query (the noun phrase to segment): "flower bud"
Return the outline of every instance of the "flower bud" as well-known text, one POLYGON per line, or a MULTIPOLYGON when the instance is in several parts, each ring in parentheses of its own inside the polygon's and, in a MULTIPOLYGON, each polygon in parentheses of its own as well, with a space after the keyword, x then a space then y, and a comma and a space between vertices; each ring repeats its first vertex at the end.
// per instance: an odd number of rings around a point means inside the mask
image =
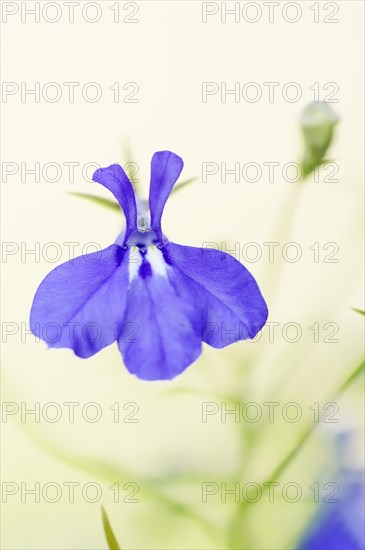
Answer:
POLYGON ((303 162, 304 172, 306 175, 313 170, 315 166, 323 163, 325 154, 333 138, 333 130, 339 119, 337 115, 327 103, 323 102, 311 102, 303 111, 301 117, 301 126, 304 137, 306 149, 303 162))

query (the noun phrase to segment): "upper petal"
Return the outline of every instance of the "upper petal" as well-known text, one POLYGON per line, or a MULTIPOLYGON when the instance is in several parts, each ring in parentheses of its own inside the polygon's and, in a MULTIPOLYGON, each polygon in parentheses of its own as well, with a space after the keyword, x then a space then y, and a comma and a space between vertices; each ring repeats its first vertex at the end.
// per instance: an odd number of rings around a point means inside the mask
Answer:
POLYGON ((133 279, 129 290, 128 305, 124 321, 125 326, 130 327, 130 334, 126 333, 119 338, 119 347, 124 359, 125 364, 130 372, 145 380, 154 380, 171 379, 179 374, 189 365, 197 359, 201 352, 201 310, 195 306, 190 289, 179 272, 165 264, 160 251, 155 248, 155 253, 161 257, 151 261, 143 260, 148 263, 148 269, 142 267, 147 264, 142 264, 139 272, 133 279))
POLYGON ((196 307, 201 307, 204 323, 202 339, 210 345, 217 348, 223 347, 236 341, 254 337, 261 329, 267 320, 268 312, 266 304, 255 280, 246 268, 230 255, 214 249, 206 249, 184 246, 169 242, 163 247, 165 259, 175 268, 179 269, 184 276, 189 279, 196 295, 196 307))
POLYGON ((73 349, 79 357, 89 357, 118 339, 120 333, 123 329, 123 318, 126 307, 128 280, 128 252, 117 245, 112 245, 106 249, 76 258, 57 267, 47 275, 40 285, 34 298, 31 311, 30 324, 33 333, 48 343, 50 347, 65 347, 73 349))
POLYGON ((126 220, 126 230, 124 239, 127 240, 129 236, 137 227, 137 210, 134 190, 130 180, 121 166, 117 164, 114 164, 106 168, 101 168, 95 171, 93 175, 93 180, 101 184, 111 191, 120 205, 124 213, 126 220))
POLYGON ((156 231, 158 236, 162 241, 161 224, 161 220, 163 209, 173 186, 177 180, 183 168, 183 162, 181 158, 175 154, 169 151, 163 151, 154 153, 151 163, 151 177, 149 199, 151 218, 151 228, 156 231))

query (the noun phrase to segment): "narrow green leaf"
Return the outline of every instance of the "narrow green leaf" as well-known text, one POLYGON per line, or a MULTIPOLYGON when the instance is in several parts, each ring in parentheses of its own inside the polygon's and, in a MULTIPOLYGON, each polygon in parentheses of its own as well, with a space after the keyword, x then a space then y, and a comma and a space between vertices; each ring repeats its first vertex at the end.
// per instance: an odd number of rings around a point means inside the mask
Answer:
POLYGON ((340 396, 359 376, 364 374, 365 368, 365 361, 362 361, 355 370, 350 373, 350 374, 345 380, 338 388, 336 393, 335 396, 336 397, 340 396))
POLYGON ((131 143, 129 141, 125 141, 125 142, 123 145, 121 153, 121 158, 125 159, 124 160, 124 164, 131 163, 133 162, 133 156, 131 143))
POLYGON ((171 192, 171 195, 175 193, 188 185, 192 183, 198 179, 197 177, 193 177, 183 181, 174 187, 171 192))
POLYGON ((116 212, 120 212, 120 208, 119 204, 115 201, 108 199, 89 194, 86 194, 74 192, 70 192, 69 194, 86 200, 112 210, 116 212))
POLYGON ((365 311, 357 308, 350 308, 354 311, 360 314, 361 315, 365 315, 365 311))
POLYGON ((103 523, 104 531, 107 541, 109 549, 110 550, 121 550, 121 547, 120 547, 112 529, 111 525, 105 510, 103 506, 102 507, 102 519, 103 523))

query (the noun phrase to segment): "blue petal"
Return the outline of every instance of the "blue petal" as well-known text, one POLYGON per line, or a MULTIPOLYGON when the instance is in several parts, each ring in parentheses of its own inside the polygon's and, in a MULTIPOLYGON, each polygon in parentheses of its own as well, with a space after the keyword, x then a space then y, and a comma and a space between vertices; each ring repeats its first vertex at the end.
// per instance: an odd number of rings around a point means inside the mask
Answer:
POLYGON ((125 365, 130 372, 145 380, 156 380, 171 379, 178 375, 188 366, 197 359, 201 352, 201 312, 193 303, 190 289, 178 272, 170 269, 167 277, 155 273, 152 269, 143 268, 138 275, 132 281, 129 291, 128 306, 124 322, 126 327, 130 328, 129 334, 126 332, 119 340, 119 347, 124 359, 125 365))
POLYGON ((183 168, 183 162, 181 158, 172 152, 166 151, 163 151, 154 153, 151 163, 151 176, 149 200, 151 219, 151 227, 157 234, 158 238, 162 241, 161 223, 161 219, 164 207, 169 195, 183 168))
POLYGON ((135 196, 132 184, 121 166, 117 164, 115 164, 105 168, 101 168, 95 171, 93 175, 93 180, 101 184, 111 191, 120 205, 126 218, 126 231, 124 237, 124 242, 126 242, 131 233, 137 229, 137 210, 135 196))
POLYGON ((339 486, 340 492, 334 497, 338 501, 329 501, 321 505, 320 512, 315 519, 307 532, 298 546, 298 550, 364 550, 365 546, 364 519, 365 494, 364 477, 363 472, 359 473, 355 472, 351 473, 345 471, 345 475, 340 480, 339 486))
POLYGON ((202 336, 203 341, 216 348, 222 348, 236 341, 254 337, 261 329, 267 320, 268 312, 266 304, 255 280, 245 267, 230 255, 213 249, 203 249, 179 245, 169 242, 163 248, 165 258, 168 263, 178 270, 190 281, 191 295, 196 308, 200 308, 204 324, 202 336))
POLYGON ((123 327, 123 319, 126 306, 128 282, 128 252, 117 245, 112 245, 104 250, 76 258, 57 267, 42 281, 35 295, 31 311, 30 324, 33 333, 48 343, 50 347, 60 348, 64 347, 73 349, 78 356, 85 358, 91 356, 118 339, 123 327))

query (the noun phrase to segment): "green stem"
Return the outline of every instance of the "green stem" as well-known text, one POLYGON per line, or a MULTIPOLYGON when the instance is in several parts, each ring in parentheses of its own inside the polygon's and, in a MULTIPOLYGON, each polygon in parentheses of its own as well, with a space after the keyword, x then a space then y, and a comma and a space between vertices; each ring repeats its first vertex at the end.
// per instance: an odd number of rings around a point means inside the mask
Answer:
POLYGON ((74 455, 60 448, 57 444, 46 439, 39 429, 35 428, 30 429, 29 426, 25 430, 25 425, 21 423, 16 423, 22 432, 40 448, 44 450, 48 455, 52 456, 61 462, 78 470, 87 475, 88 474, 110 483, 134 480, 140 486, 143 491, 144 496, 152 501, 157 501, 166 507, 166 509, 171 511, 195 522, 210 536, 218 540, 222 537, 221 529, 203 516, 191 509, 191 507, 175 500, 160 490, 159 486, 154 480, 143 478, 139 478, 133 473, 119 468, 111 464, 107 464, 89 457, 85 457, 74 455))
MULTIPOLYGON (((310 425, 305 431, 297 443, 285 457, 275 468, 267 480, 261 484, 262 492, 262 496, 266 493, 270 485, 274 482, 278 480, 287 467, 298 454, 301 450, 307 441, 314 432, 319 423, 310 425)), ((229 525, 228 532, 228 548, 233 549, 241 549, 240 533, 244 519, 244 513, 247 507, 250 503, 244 500, 238 505, 238 509, 229 525), (236 545, 238 541, 239 546, 236 545)), ((360 375, 364 371, 365 363, 364 361, 362 361, 337 389, 331 396, 329 400, 340 397, 348 388, 360 375)))

